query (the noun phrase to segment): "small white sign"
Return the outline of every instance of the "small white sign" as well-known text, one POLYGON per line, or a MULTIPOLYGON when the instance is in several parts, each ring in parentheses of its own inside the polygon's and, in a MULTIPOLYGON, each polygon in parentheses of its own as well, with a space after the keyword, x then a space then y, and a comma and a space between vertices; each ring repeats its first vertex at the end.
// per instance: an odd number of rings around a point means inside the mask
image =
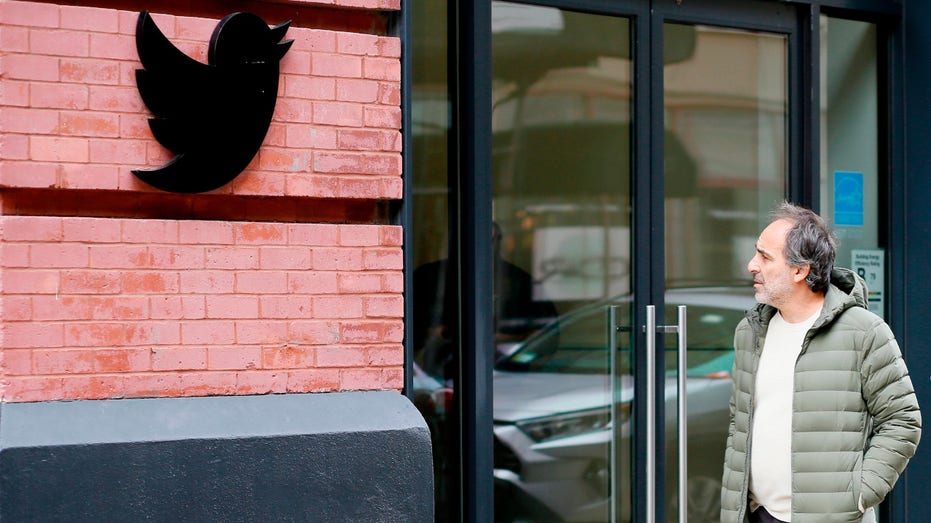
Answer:
POLYGON ((867 285, 869 310, 882 317, 884 312, 884 297, 885 293, 884 274, 884 249, 859 249, 852 251, 852 269, 864 279, 867 285))

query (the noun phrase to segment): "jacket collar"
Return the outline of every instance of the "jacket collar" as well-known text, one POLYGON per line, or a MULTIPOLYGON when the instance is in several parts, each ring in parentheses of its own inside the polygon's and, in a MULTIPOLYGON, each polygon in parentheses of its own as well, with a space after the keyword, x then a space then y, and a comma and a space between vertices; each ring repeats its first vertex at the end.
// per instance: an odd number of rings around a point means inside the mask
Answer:
MULTIPOLYGON (((859 307, 868 308, 867 298, 868 294, 865 282, 861 277, 849 269, 834 267, 831 276, 831 283, 825 295, 825 300, 821 313, 811 328, 816 329, 831 323, 843 312, 852 307, 859 307)), ((747 319, 757 333, 765 332, 769 322, 778 310, 774 307, 764 304, 758 304, 747 312, 747 319)))

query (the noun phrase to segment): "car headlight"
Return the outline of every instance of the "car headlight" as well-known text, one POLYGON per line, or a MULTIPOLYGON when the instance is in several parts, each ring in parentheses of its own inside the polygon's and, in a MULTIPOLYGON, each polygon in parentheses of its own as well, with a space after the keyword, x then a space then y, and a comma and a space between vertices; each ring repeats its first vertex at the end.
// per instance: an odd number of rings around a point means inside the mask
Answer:
MULTIPOLYGON (((529 437, 538 443, 608 429, 611 423, 610 412, 608 408, 597 409, 574 412, 516 422, 517 427, 529 437)), ((619 423, 623 423, 628 418, 630 405, 626 404, 618 405, 619 423)))

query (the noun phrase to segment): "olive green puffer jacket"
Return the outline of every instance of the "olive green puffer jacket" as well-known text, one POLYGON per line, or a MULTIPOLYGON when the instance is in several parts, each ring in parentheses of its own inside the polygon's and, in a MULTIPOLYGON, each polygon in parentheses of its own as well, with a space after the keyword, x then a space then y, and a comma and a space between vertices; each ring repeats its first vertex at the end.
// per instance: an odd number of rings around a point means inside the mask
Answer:
MULTIPOLYGON (((795 367, 792 443, 792 523, 858 522, 861 518, 857 500, 862 496, 863 507, 869 508, 883 500, 915 452, 921 433, 920 412, 907 369, 891 330, 882 319, 867 310, 866 287, 862 279, 849 270, 835 269, 821 314, 807 334, 795 367)), ((762 303, 748 312, 736 329, 731 414, 722 486, 721 522, 742 522, 748 519, 748 489, 752 426, 767 421, 753 419, 755 375, 769 322, 777 310, 762 303)))

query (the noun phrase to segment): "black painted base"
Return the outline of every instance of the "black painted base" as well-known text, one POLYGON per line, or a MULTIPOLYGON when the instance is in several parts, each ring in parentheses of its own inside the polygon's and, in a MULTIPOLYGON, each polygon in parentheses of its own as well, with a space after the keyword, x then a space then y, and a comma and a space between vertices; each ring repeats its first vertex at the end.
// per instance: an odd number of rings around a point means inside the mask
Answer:
POLYGON ((4 521, 153 521, 433 521, 432 459, 429 432, 420 414, 405 397, 393 392, 340 393, 198 398, 144 399, 0 404, 0 518, 4 521))

